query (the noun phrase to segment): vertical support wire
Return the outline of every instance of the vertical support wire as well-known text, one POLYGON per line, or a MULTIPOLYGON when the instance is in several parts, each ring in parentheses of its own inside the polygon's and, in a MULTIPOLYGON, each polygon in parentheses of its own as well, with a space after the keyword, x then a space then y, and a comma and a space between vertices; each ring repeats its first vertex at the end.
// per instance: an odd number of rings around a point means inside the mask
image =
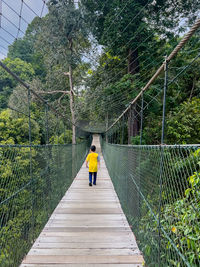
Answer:
POLYGON ((66 126, 64 121, 64 141, 63 139, 64 143, 65 145, 66 143, 66 126))
POLYGON ((163 109, 162 124, 162 130, 161 141, 161 145, 165 144, 164 143, 164 135, 165 125, 165 121, 166 105, 166 94, 168 86, 168 68, 167 55, 165 58, 164 70, 165 74, 164 85, 164 89, 163 104, 163 109))
POLYGON ((46 121, 45 119, 46 125, 46 145, 50 144, 49 143, 49 126, 48 111, 48 106, 46 103, 45 108, 45 113, 46 121))
MULTIPOLYGON (((141 215, 141 193, 140 195, 141 189, 141 181, 142 177, 141 172, 141 150, 143 131, 143 117, 144 101, 144 91, 142 94, 141 113, 140 111, 141 116, 140 131, 140 139, 139 156, 139 182, 138 187, 139 185, 138 200, 138 214, 139 216, 138 221, 140 221, 141 215)), ((139 226, 139 223, 138 224, 139 226)))
POLYGON ((59 143, 59 127, 58 116, 56 113, 56 132, 57 142, 57 146, 59 143))
MULTIPOLYGON (((56 170, 57 174, 56 177, 57 181, 55 182, 58 182, 60 177, 59 170, 59 148, 60 150, 59 143, 59 125, 58 116, 56 113, 56 136, 57 140, 56 144, 57 142, 56 147, 56 164, 57 168, 56 170)), ((61 187, 59 191, 61 197, 61 190, 62 192, 61 187)))
POLYGON ((47 194, 49 194, 48 198, 49 200, 46 204, 48 207, 48 211, 51 210, 52 199, 51 198, 51 193, 48 192, 51 192, 51 188, 50 175, 50 149, 51 149, 49 145, 49 111, 47 103, 45 105, 45 120, 46 136, 46 140, 45 140, 47 152, 46 154, 47 160, 47 164, 46 181, 46 188, 47 194))
POLYGON ((31 118, 31 94, 30 87, 28 87, 28 112, 29 130, 29 146, 30 144, 29 154, 30 166, 29 164, 30 171, 31 189, 32 190, 31 194, 32 210, 32 220, 31 224, 32 230, 31 236, 32 234, 32 241, 34 238, 34 205, 35 188, 33 176, 32 163, 32 135, 31 118))
POLYGON ((142 98, 141 113, 141 119, 140 134, 140 145, 142 145, 143 130, 143 116, 144 102, 144 91, 142 94, 142 98))
POLYGON ((161 216, 162 198, 162 189, 163 175, 164 165, 163 167, 164 161, 164 147, 163 149, 164 139, 165 122, 166 106, 166 96, 168 84, 168 67, 167 56, 165 56, 164 69, 165 74, 164 83, 163 102, 163 106, 162 125, 162 132, 161 137, 160 154, 161 155, 160 162, 160 166, 159 185, 159 208, 159 220, 158 231, 159 237, 158 235, 159 240, 159 244, 158 249, 159 249, 158 254, 158 266, 160 267, 161 265, 161 224, 161 216))
POLYGON ((2 0, 0 0, 0 27, 1 29, 2 21, 2 0))
POLYGON ((123 114, 122 123, 122 131, 121 144, 125 143, 124 142, 124 116, 123 114))
POLYGON ((109 118, 108 115, 108 111, 106 114, 106 134, 105 132, 106 136, 106 142, 108 142, 108 135, 107 131, 109 122, 108 123, 109 118))

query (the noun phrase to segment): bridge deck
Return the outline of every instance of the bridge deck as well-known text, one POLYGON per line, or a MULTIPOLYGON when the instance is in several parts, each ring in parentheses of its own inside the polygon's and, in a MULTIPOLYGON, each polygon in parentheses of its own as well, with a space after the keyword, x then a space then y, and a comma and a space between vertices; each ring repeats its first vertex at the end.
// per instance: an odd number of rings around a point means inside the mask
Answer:
MULTIPOLYGON (((143 258, 139 250, 132 232, 124 215, 120 205, 119 200, 115 192, 110 178, 103 159, 101 156, 101 166, 98 172, 97 182, 96 186, 89 187, 88 182, 88 169, 86 169, 84 164, 68 190, 53 213, 45 227, 29 252, 22 262, 21 267, 47 267, 58 266, 56 267, 73 266, 92 266, 96 267, 101 266, 141 267, 143 262, 143 258)), ((98 150, 100 149, 98 136, 95 136, 93 140, 98 150)))

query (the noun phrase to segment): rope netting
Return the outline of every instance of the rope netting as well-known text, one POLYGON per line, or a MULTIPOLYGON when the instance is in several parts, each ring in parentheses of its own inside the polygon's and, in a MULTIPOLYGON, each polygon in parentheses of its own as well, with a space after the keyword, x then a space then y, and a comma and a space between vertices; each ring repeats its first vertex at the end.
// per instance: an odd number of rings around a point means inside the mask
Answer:
MULTIPOLYGON (((0 266, 9 267, 14 267, 19 265, 50 217, 53 211, 71 184, 74 178, 82 165, 87 154, 91 142, 90 133, 84 131, 76 126, 76 144, 72 144, 72 124, 70 120, 70 115, 59 110, 36 92, 34 87, 20 78, 20 71, 14 72, 3 63, 1 62, 3 73, 14 83, 12 95, 8 100, 5 92, 1 91, 1 96, 5 97, 7 103, 1 104, 0 127, 1 134, 0 139, 0 226, 0 266)), ((4 24, 6 20, 6 7, 19 17, 19 27, 18 32, 6 33, 11 37, 19 38, 23 28, 31 22, 32 18, 29 13, 23 13, 23 10, 27 9, 32 13, 33 17, 39 14, 42 17, 45 1, 41 1, 42 5, 36 8, 37 12, 32 9, 25 1, 17 1, 21 3, 20 13, 16 7, 19 3, 15 2, 14 7, 6 1, 2 1, 3 5, 2 21, 0 33, 4 31, 4 24), (31 20, 26 23, 27 16, 31 20)), ((2 35, 8 40, 8 36, 2 35)))
POLYGON ((41 146, 37 145, 27 146, 18 145, 8 146, 0 145, 0 160, 1 164, 0 169, 0 186, 1 190, 0 203, 0 221, 1 225, 0 234, 1 251, 0 256, 0 265, 5 267, 18 266, 43 228, 46 223, 59 202, 69 187, 80 168, 88 152, 89 143, 85 141, 79 144, 73 145, 47 145, 41 146))
POLYGON ((200 215, 199 211, 200 205, 200 171, 199 167, 200 153, 200 146, 194 145, 166 146, 130 146, 111 144, 102 139, 102 144, 103 152, 108 170, 121 203, 123 209, 135 235, 139 246, 144 255, 147 266, 200 266, 200 246, 199 225, 200 215))

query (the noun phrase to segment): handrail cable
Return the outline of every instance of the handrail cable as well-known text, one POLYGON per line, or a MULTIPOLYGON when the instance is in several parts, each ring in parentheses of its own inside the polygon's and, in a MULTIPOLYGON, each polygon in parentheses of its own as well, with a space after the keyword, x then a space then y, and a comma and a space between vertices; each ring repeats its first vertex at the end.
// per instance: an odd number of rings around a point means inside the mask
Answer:
MULTIPOLYGON (((145 86, 142 88, 140 93, 132 100, 130 104, 117 119, 105 132, 109 131, 131 107, 139 98, 143 93, 145 91, 146 91, 158 76, 164 69, 165 62, 160 67, 155 73, 145 86)), ((196 21, 196 22, 189 31, 179 43, 167 58, 167 62, 171 61, 171 60, 185 44, 191 37, 194 33, 200 26, 200 19, 196 21)))

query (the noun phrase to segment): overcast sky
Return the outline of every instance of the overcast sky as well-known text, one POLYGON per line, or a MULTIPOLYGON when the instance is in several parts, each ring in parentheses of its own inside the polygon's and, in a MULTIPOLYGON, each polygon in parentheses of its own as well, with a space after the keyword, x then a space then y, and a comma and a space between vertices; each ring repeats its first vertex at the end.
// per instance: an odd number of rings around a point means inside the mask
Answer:
POLYGON ((42 12, 42 16, 46 15, 48 11, 46 5, 44 5, 44 10, 43 7, 44 1, 42 0, 23 0, 24 4, 22 5, 21 6, 22 0, 0 0, 0 7, 2 15, 0 18, 1 27, 0 28, 0 59, 5 58, 9 44, 12 44, 15 39, 15 38, 19 38, 23 37, 24 33, 25 32, 28 25, 33 19, 36 15, 41 16, 41 12, 42 12), (20 13, 21 11, 21 15, 22 19, 19 18, 20 13), (18 32, 19 25, 21 30, 19 31, 18 32), (21 9, 22 6, 22 11, 21 9))

